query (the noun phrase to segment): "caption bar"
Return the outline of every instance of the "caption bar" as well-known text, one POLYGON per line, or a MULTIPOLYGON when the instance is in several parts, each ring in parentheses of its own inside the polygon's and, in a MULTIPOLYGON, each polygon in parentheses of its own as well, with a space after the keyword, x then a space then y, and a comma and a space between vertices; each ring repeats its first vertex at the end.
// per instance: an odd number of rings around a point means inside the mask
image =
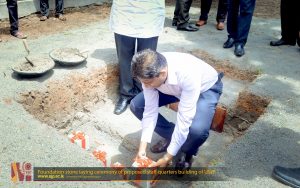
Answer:
POLYGON ((122 181, 141 180, 145 180, 150 181, 155 179, 164 180, 175 180, 181 177, 179 180, 182 181, 224 181, 225 179, 224 172, 225 168, 211 168, 193 167, 188 170, 181 170, 175 169, 171 167, 163 168, 142 168, 124 167, 120 168, 106 167, 34 167, 34 181, 122 181))

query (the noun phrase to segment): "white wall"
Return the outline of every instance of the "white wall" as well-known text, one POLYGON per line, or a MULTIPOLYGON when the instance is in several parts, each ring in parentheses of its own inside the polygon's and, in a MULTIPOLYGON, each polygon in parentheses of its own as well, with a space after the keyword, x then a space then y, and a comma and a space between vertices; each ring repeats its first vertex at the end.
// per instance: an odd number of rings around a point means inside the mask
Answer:
MULTIPOLYGON (((39 0, 18 0, 18 9, 19 17, 27 16, 28 15, 39 11, 40 10, 39 5, 39 0)), ((64 0, 64 6, 65 8, 70 7, 78 7, 93 4, 101 4, 104 2, 110 2, 113 0, 64 0)), ((0 19, 7 18, 8 18, 8 12, 6 4, 6 0, 0 0, 0 19)), ((55 2, 55 0, 49 0, 50 8, 52 10, 53 10, 55 2)))

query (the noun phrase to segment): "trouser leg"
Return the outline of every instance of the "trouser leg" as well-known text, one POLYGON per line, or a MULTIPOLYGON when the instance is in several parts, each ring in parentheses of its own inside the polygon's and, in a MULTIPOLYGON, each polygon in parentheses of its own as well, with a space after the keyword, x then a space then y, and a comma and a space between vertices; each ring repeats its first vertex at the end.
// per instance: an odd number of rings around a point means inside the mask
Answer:
POLYGON ((239 1, 241 0, 228 0, 228 12, 227 25, 228 37, 231 38, 235 39, 237 35, 238 18, 239 10, 239 1))
POLYGON ((198 148, 205 142, 209 135, 209 132, 215 111, 217 103, 218 103, 220 96, 222 92, 223 85, 220 77, 218 81, 208 90, 203 93, 201 93, 199 98, 197 102, 197 107, 195 116, 191 125, 187 139, 181 148, 181 151, 191 156, 192 155, 196 155, 198 151, 198 148))
POLYGON ((56 11, 55 15, 58 16, 59 14, 63 14, 64 4, 64 0, 57 0, 55 1, 56 3, 56 11))
POLYGON ((237 35, 235 41, 237 43, 241 43, 245 45, 247 41, 248 36, 250 29, 252 19, 255 6, 255 0, 240 0, 240 14, 238 18, 238 24, 237 35))
POLYGON ((47 16, 48 18, 49 14, 49 1, 47 0, 40 0, 40 9, 41 13, 43 16, 47 16))
POLYGON ((227 16, 227 12, 228 0, 219 0, 217 14, 216 21, 219 22, 225 22, 226 16, 227 16))
POLYGON ((201 0, 201 14, 199 18, 199 20, 204 20, 205 22, 208 18, 208 14, 210 10, 212 2, 212 0, 201 0))
POLYGON ((7 5, 9 17, 10 25, 10 33, 13 34, 17 32, 18 30, 18 9, 17 0, 7 0, 7 5))
POLYGON ((180 27, 186 27, 184 26, 188 25, 189 19, 190 19, 189 15, 189 11, 193 0, 179 0, 180 8, 178 19, 178 25, 180 25, 180 27))
POLYGON ((135 52, 135 48, 136 38, 130 37, 124 35, 116 34, 115 32, 115 40, 117 52, 119 67, 119 84, 120 82, 119 90, 120 94, 126 96, 130 97, 134 97, 135 95, 133 92, 134 86, 133 79, 131 73, 131 61, 133 56, 135 52))

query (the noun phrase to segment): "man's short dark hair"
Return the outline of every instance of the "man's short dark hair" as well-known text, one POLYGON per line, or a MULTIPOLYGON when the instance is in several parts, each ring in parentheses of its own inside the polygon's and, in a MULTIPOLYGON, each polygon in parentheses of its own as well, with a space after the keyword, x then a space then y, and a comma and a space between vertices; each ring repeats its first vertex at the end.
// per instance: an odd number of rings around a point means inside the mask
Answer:
POLYGON ((167 62, 165 57, 161 54, 155 51, 148 49, 146 49, 135 54, 133 57, 131 64, 131 69, 132 75, 134 78, 151 79, 159 76, 160 72, 163 68, 167 66, 167 62))

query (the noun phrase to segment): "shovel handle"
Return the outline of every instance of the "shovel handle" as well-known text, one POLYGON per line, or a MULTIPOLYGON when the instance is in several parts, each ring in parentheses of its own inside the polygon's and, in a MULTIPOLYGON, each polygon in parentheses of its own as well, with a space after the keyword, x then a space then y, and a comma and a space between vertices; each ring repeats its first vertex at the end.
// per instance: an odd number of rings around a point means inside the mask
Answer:
POLYGON ((28 54, 30 53, 30 52, 26 39, 21 40, 23 41, 23 44, 28 54))
POLYGON ((30 65, 34 67, 35 66, 31 60, 27 57, 25 55, 25 58, 30 65))

